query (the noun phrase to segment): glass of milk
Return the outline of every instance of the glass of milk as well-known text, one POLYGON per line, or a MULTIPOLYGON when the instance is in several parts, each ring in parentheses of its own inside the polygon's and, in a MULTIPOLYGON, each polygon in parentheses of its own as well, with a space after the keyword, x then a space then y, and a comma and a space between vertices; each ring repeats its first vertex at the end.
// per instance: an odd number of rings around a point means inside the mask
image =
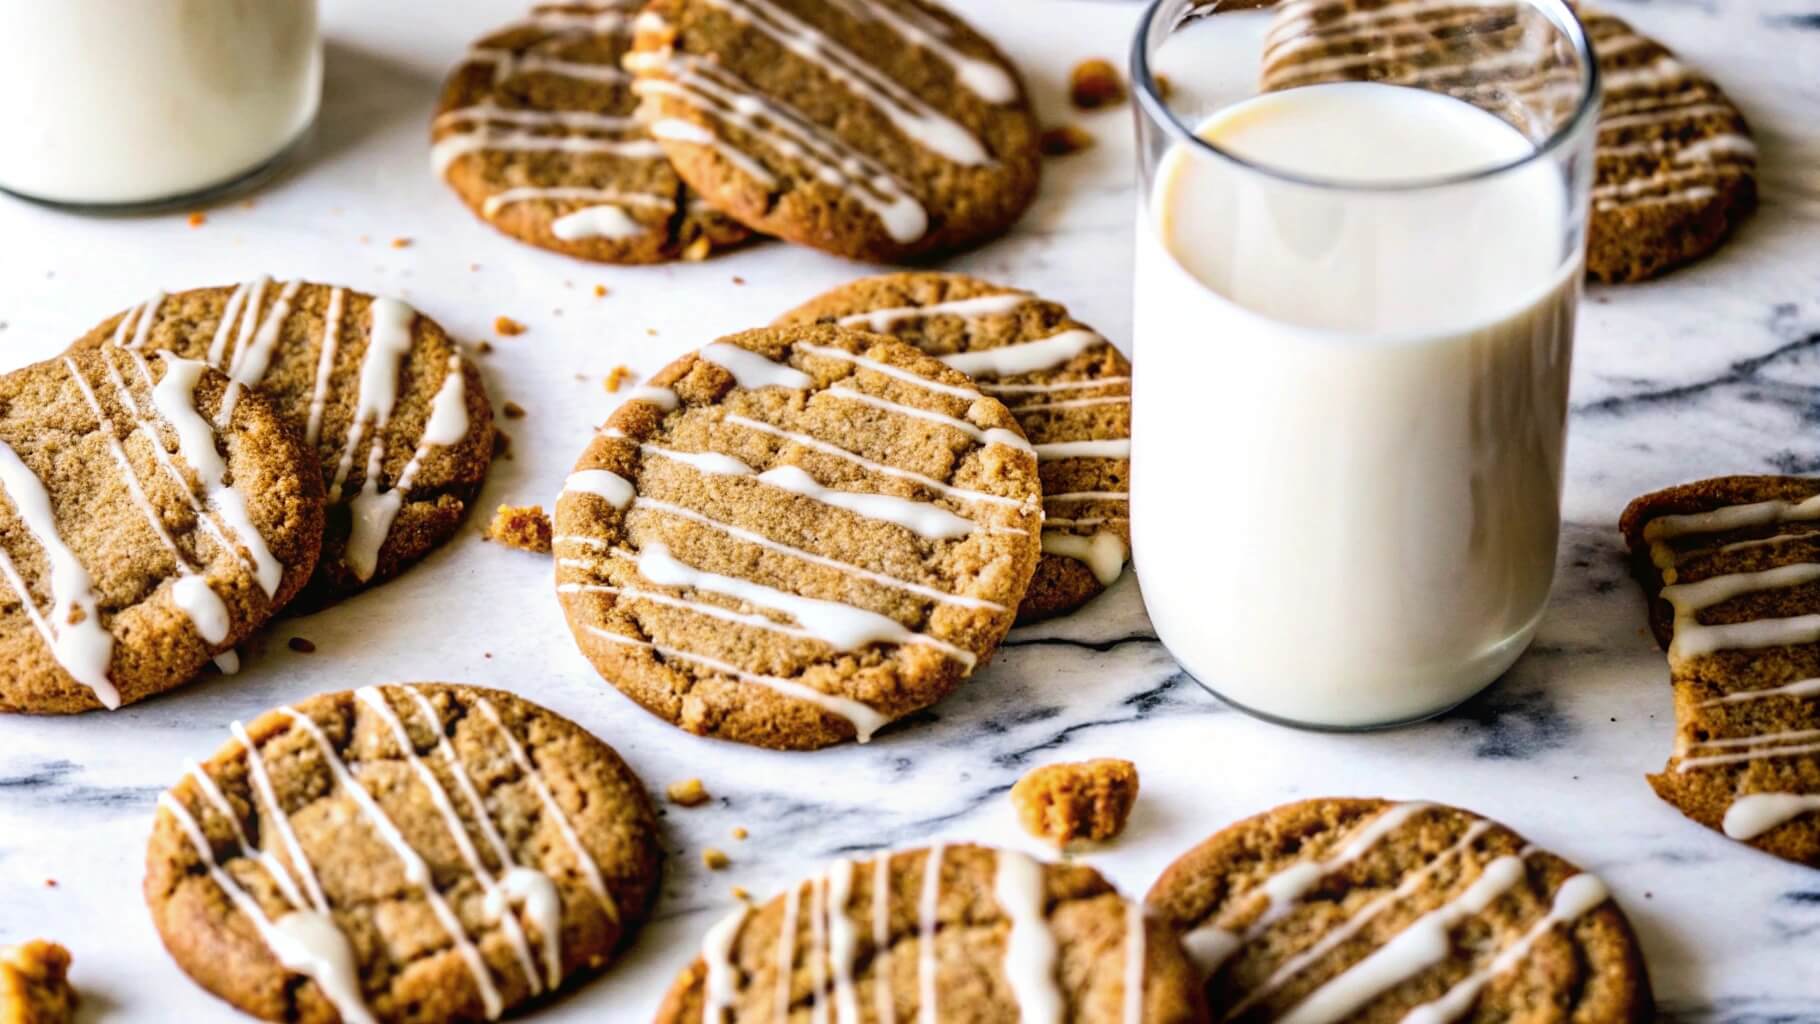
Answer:
POLYGON ((1380 728, 1436 715, 1488 686, 1520 656, 1537 631, 1554 575, 1572 339, 1582 268, 1598 94, 1597 70, 1577 21, 1561 0, 1284 0, 1155 0, 1142 21, 1133 56, 1142 188, 1135 270, 1132 532, 1137 573, 1157 634, 1191 676, 1234 706, 1285 724, 1328 729, 1380 728))
POLYGON ((273 168, 301 142, 316 116, 321 91, 322 51, 314 0, 0 0, 0 190, 51 204, 107 212, 129 212, 193 203, 246 183, 273 168))

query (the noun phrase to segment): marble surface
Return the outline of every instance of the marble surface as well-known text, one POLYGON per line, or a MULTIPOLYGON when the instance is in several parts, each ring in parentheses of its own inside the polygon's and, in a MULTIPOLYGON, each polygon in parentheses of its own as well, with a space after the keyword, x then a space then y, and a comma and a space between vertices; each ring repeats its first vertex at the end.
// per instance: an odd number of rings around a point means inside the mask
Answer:
MULTIPOLYGON (((566 637, 544 560, 481 543, 473 530, 402 579, 332 610, 273 624, 235 679, 215 678, 123 711, 63 720, 0 719, 0 942, 44 933, 72 946, 87 1019, 208 1021, 235 1015, 185 979, 162 953, 138 895, 143 845, 157 792, 225 739, 227 722, 321 690, 392 680, 465 680, 517 690, 570 716, 615 744, 652 786, 699 774, 717 799, 704 809, 667 811, 664 841, 674 853, 657 917, 622 963, 534 1019, 643 1022, 737 884, 767 895, 833 854, 952 836, 1025 847, 1004 794, 1023 769, 1049 759, 1121 754, 1138 760, 1145 790, 1127 836, 1088 860, 1135 895, 1182 849, 1230 820, 1297 797, 1350 792, 1451 801, 1496 817, 1606 878, 1640 932, 1664 1015, 1682 1021, 1820 1020, 1820 876, 1725 841, 1656 800, 1642 778, 1667 757, 1672 727, 1664 660, 1643 630, 1643 604, 1622 568, 1615 516, 1629 497, 1660 485, 1727 471, 1820 472, 1820 33, 1820 4, 1787 0, 1610 0, 1608 4, 1716 75, 1750 116, 1762 143, 1764 208, 1718 256, 1652 285, 1590 291, 1580 328, 1559 582, 1535 648, 1489 693, 1435 722, 1383 735, 1339 736, 1289 732, 1232 712, 1186 679, 1152 636, 1132 578, 1078 615, 1012 635, 995 662, 948 702, 865 747, 786 756, 691 738, 649 718, 596 678, 566 637), (700 867, 707 844, 732 855, 723 873, 700 867), (287 650, 292 635, 315 641, 314 655, 287 650)), ((504 424, 515 454, 495 467, 481 503, 548 501, 610 399, 599 381, 620 362, 646 372, 722 332, 756 324, 865 268, 773 244, 700 265, 639 269, 597 268, 519 247, 483 228, 428 174, 424 130, 439 78, 469 40, 515 12, 511 0, 446 2, 431 19, 401 5, 325 0, 331 61, 324 119, 308 160, 250 203, 218 207, 198 229, 176 216, 110 221, 72 218, 0 198, 0 361, 9 366, 52 354, 92 323, 153 291, 235 281, 259 272, 332 281, 406 297, 462 337, 481 338, 501 313, 530 325, 483 360, 495 398, 519 401, 530 415, 504 424)), ((1011 236, 948 265, 1053 295, 1116 340, 1127 337, 1132 196, 1128 110, 1085 117, 1100 146, 1050 166, 1040 199, 1011 236)), ((959 5, 1018 59, 1047 115, 1060 119, 1066 69, 1089 54, 1122 59, 1136 6, 1075 0, 977 0, 959 5)))

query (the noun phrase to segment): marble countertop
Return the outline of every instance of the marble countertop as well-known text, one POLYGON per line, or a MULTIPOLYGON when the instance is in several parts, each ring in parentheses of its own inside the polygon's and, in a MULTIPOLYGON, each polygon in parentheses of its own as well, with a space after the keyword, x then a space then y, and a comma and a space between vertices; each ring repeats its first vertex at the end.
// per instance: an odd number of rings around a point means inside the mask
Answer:
MULTIPOLYGON (((1140 764, 1144 791, 1127 835, 1087 860, 1135 895, 1180 851, 1231 820, 1301 796, 1359 794, 1450 801, 1498 818, 1605 878, 1638 928, 1665 1016, 1700 1021, 1820 1020, 1820 874, 1749 851, 1689 822, 1653 796, 1642 776, 1662 766, 1673 736, 1665 660, 1645 632, 1643 603, 1623 568, 1615 517, 1630 497, 1661 485, 1726 471, 1820 473, 1820 16, 1813 0, 1607 0, 1607 4, 1715 75, 1749 115, 1762 145, 1763 208, 1717 256, 1651 285, 1590 290, 1579 327, 1560 577, 1534 649, 1490 692, 1434 722, 1382 735, 1340 736, 1290 732, 1234 713, 1185 678, 1151 633, 1132 577, 1074 617, 1013 633, 991 666, 917 723, 864 746, 789 756, 688 737, 645 715, 596 677, 568 640, 543 560, 479 542, 476 527, 400 580, 323 613, 273 624, 233 679, 214 678, 119 712, 68 719, 0 719, 0 942, 47 934, 72 946, 87 1020, 234 1020, 163 955, 139 896, 144 842, 157 792, 227 738, 226 723, 323 690, 396 680, 470 681, 513 689, 568 715, 614 744, 653 787, 699 775, 717 799, 698 810, 667 809, 664 828, 672 858, 658 915, 620 964, 534 1019, 644 1022, 736 885, 768 895, 835 853, 952 837, 1037 849, 1016 827, 1005 792, 1024 769, 1050 759, 1127 755, 1140 764), (704 870, 698 854, 712 844, 732 855, 727 871, 704 870), (290 636, 313 640, 316 654, 289 651, 290 636)), ((181 215, 110 221, 64 216, 0 197, 0 365, 50 356, 89 325, 153 291, 236 281, 259 273, 326 280, 407 298, 461 337, 484 338, 502 313, 530 325, 483 360, 495 400, 517 400, 530 414, 504 423, 514 456, 496 464, 480 503, 551 501, 572 459, 612 402, 599 383, 620 362, 647 372, 721 333, 755 324, 867 268, 775 243, 702 264, 640 269, 590 266, 513 244, 477 223, 427 171, 425 127, 440 77, 471 39, 518 10, 515 0, 450 1, 432 19, 399 5, 324 0, 330 60, 324 115, 309 158, 249 204, 226 204, 193 229, 181 215)), ((1011 236, 947 265, 1056 297, 1121 344, 1128 335, 1132 158, 1128 109, 1083 117, 1099 146, 1049 165, 1040 199, 1011 236)), ((1061 0, 955 2, 1020 62, 1047 117, 1066 118, 1062 83, 1075 60, 1096 54, 1122 61, 1137 5, 1061 0)))

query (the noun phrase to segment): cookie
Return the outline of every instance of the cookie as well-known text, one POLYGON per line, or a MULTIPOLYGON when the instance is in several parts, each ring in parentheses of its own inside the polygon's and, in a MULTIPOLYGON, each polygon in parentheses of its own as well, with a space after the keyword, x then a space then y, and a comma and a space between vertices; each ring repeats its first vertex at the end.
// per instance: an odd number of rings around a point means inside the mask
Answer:
POLYGON ((435 171, 482 220, 520 241, 584 259, 614 263, 657 263, 736 244, 750 235, 743 226, 710 208, 682 184, 658 145, 632 115, 638 101, 620 61, 629 49, 638 1, 539 4, 523 19, 486 36, 472 47, 445 83, 432 126, 432 161, 435 171))
POLYGON ((234 739, 160 797, 146 860, 145 895, 163 942, 181 968, 206 989, 256 1018, 290 1022, 482 1021, 574 983, 608 964, 651 912, 661 867, 654 812, 639 781, 609 746, 555 714, 503 692, 467 686, 418 683, 320 695, 232 728, 234 739))
POLYGON ((1703 825, 1786 859, 1820 868, 1820 481, 1795 477, 1741 476, 1704 480, 1647 495, 1633 502, 1620 520, 1638 575, 1650 597, 1652 629, 1667 650, 1676 711, 1676 746, 1663 772, 1649 779, 1657 794, 1703 825))
POLYGON ((1063 306, 1025 293, 957 274, 905 273, 858 280, 819 296, 782 317, 778 323, 826 322, 891 334, 975 377, 982 391, 1004 400, 1039 453, 1046 516, 1042 535, 1044 556, 1019 611, 1018 622, 1027 623, 1070 611, 1100 593, 1122 573, 1129 551, 1130 365, 1108 341, 1070 317, 1063 306))
POLYGON ((0 376, 0 664, 0 712, 69 713, 128 704, 185 683, 283 607, 309 580, 323 535, 324 497, 315 458, 273 404, 197 361, 102 343, 0 376))
POLYGON ((1230 1021, 1409 1021, 1436 1024, 1457 1020, 1544 1019, 1606 1024, 1653 1020, 1653 1001, 1636 939, 1625 917, 1598 879, 1529 844, 1511 830, 1463 810, 1433 804, 1326 798, 1284 805, 1218 831, 1167 868, 1146 897, 1150 914, 1183 932, 1189 953, 1206 972, 1208 1001, 1230 1021))
MULTIPOLYGON (((1756 149, 1744 118, 1715 83, 1618 18, 1582 5, 1578 11, 1597 56, 1603 86, 1586 257, 1587 276, 1602 282, 1632 282, 1650 278, 1709 253, 1756 204, 1756 149)), ((1579 74, 1565 54, 1551 52, 1524 63, 1496 57, 1524 51, 1541 15, 1518 16, 1517 5, 1405 4, 1398 0, 1293 0, 1278 7, 1262 56, 1262 83, 1268 90, 1352 79, 1437 88, 1499 114, 1539 143, 1570 115, 1578 98, 1579 74)))
POLYGON ((677 977, 656 1015, 656 1024, 782 1024, 807 1012, 811 1020, 930 1022, 1068 1021, 1080 1024, 1187 1024, 1208 1019, 1199 998, 1197 979, 1174 934, 1122 897, 1093 869, 1075 864, 1042 864, 1023 854, 973 845, 936 846, 859 860, 835 860, 825 872, 756 907, 742 906, 707 931, 700 956, 677 977))
POLYGON ((889 261, 972 245, 1004 233, 1033 199, 1039 178, 1038 129, 1015 71, 995 48, 949 12, 918 0, 653 0, 638 17, 628 68, 637 74, 638 114, 662 146, 679 175, 718 209, 756 230, 857 259, 889 261))
POLYGON ((71 1024, 79 998, 68 981, 67 973, 71 960, 69 952, 58 944, 42 940, 33 940, 14 946, 0 946, 0 1024, 71 1024))
POLYGON ((827 325, 796 325, 737 333, 684 356, 635 389, 578 459, 554 511, 558 590, 574 637, 601 675, 650 711, 694 733, 779 749, 809 749, 870 736, 882 726, 941 699, 989 657, 1009 628, 1040 554, 1037 459, 1010 412, 960 373, 898 341, 827 325))
POLYGON ((393 577, 454 535, 483 481, 493 454, 492 411, 478 370, 439 326, 397 299, 377 298, 344 288, 293 281, 281 285, 263 277, 244 284, 159 295, 104 322, 76 344, 79 349, 111 340, 133 353, 167 352, 208 362, 275 401, 318 455, 329 506, 321 557, 301 605, 316 606, 393 577))

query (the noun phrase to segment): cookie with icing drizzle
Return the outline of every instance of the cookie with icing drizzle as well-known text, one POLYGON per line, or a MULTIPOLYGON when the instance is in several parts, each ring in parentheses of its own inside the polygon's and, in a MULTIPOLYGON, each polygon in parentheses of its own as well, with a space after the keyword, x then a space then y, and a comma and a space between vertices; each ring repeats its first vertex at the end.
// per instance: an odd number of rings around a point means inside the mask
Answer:
POLYGON ((1070 611, 1103 591, 1122 574, 1129 552, 1130 365, 1111 343, 1071 317, 1063 306, 1032 295, 958 274, 916 272, 861 279, 832 290, 787 313, 778 323, 823 322, 889 334, 974 377, 980 390, 1006 403, 1037 450, 1044 497, 1043 557, 1019 610, 1018 622, 1027 623, 1070 611))
POLYGON ((1632 928, 1602 882, 1502 826, 1463 810, 1434 804, 1325 797, 1288 804, 1229 826, 1189 851, 1164 871, 1145 900, 1150 914, 1182 932, 1187 950, 1205 976, 1208 1000, 1215 1020, 1437 1024, 1466 1020, 1553 1019, 1616 1024, 1654 1019, 1649 981, 1632 928))
POLYGON ((937 702, 989 657, 1010 627, 1039 557, 1040 498, 1036 455, 1009 411, 961 373, 901 342, 828 324, 764 328, 725 337, 670 364, 615 411, 576 462, 554 511, 558 591, 574 637, 599 673, 642 706, 690 732, 779 749, 810 749, 871 736, 890 722, 937 702))
POLYGON ((585 259, 615 263, 648 263, 677 259, 701 244, 713 250, 734 245, 750 235, 742 225, 712 209, 682 183, 656 143, 632 114, 639 103, 620 61, 630 48, 637 0, 594 0, 534 6, 525 17, 488 35, 472 47, 444 85, 432 127, 432 167, 482 220, 520 241, 585 259))
POLYGON ((708 930, 698 958, 678 976, 656 1015, 657 1024, 782 1024, 793 1019, 893 1022, 1075 1021, 1084 1024, 1190 1024, 1206 1019, 1195 974, 1174 933, 1117 893, 1095 870, 1081 865, 1042 863, 1018 852, 964 844, 882 854, 870 860, 835 860, 824 871, 758 907, 741 906, 708 930))
POLYGON ((637 74, 638 112, 681 176, 715 207, 756 230, 860 260, 889 261, 972 245, 1004 233, 1033 199, 1039 176, 1038 131, 1023 88, 1010 64, 990 43, 948 12, 922 0, 653 0, 638 17, 628 67, 637 74))
POLYGON ((306 585, 321 546, 325 502, 315 457, 273 403, 201 363, 167 353, 100 344, 0 376, 0 662, 0 712, 63 713, 118 707, 183 684, 272 616, 306 585))
POLYGON ((275 402, 318 456, 329 506, 320 559, 301 605, 316 606, 392 577, 453 536, 480 487, 492 458, 492 411, 478 370, 440 326, 402 302, 338 287, 262 277, 238 286, 207 288, 154 297, 100 324, 76 345, 77 350, 111 342, 134 354, 166 351, 208 363, 275 402))
POLYGON ((1820 481, 1797 477, 1737 476, 1698 481, 1640 497, 1625 510, 1620 524, 1632 552, 1635 572, 1650 597, 1652 630, 1667 651, 1676 715, 1676 744, 1665 769, 1649 779, 1657 794, 1700 823, 1777 856, 1820 868, 1820 481))
POLYGON ((147 854, 144 892, 163 942, 180 967, 208 990, 258 1019, 292 1022, 484 1021, 575 984, 610 963, 650 913, 662 864, 654 811, 639 780, 611 748, 568 720, 508 693, 468 686, 415 683, 324 694, 231 727, 232 740, 160 796, 147 854))
MULTIPOLYGON (((1598 59, 1603 88, 1586 256, 1587 276, 1605 282, 1634 282, 1655 276, 1711 252, 1756 204, 1756 148, 1744 118, 1715 82, 1621 20, 1584 4, 1578 10, 1598 59)), ((1538 142, 1571 114, 1578 97, 1579 74, 1565 51, 1539 52, 1527 40, 1537 37, 1539 14, 1517 5, 1464 4, 1445 0, 1292 0, 1278 5, 1262 54, 1262 84, 1270 90, 1337 81, 1376 81, 1438 89, 1498 114, 1538 142), (1514 63, 1506 56, 1514 50, 1526 58, 1514 63)))

